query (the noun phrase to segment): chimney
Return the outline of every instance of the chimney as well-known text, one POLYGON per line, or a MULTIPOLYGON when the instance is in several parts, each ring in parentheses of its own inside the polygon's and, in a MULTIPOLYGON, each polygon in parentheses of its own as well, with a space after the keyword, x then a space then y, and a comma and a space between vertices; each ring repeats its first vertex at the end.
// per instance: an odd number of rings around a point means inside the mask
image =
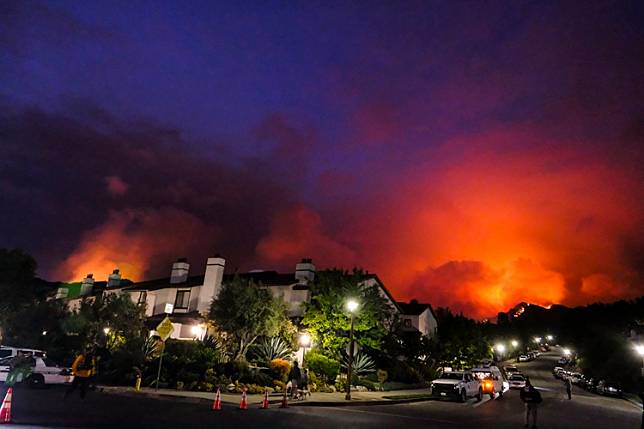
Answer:
POLYGON ((120 270, 118 269, 114 269, 112 273, 108 277, 107 286, 108 288, 112 287, 116 287, 120 286, 121 282, 121 277, 120 270))
POLYGON ((180 258, 173 264, 171 273, 170 284, 176 284, 183 283, 187 281, 190 264, 188 263, 186 258, 180 258))
POLYGON ((303 258, 300 263, 296 264, 295 278, 301 283, 306 284, 313 281, 315 277, 315 266, 310 258, 303 258))
POLYGON ((80 295, 83 296, 91 294, 92 290, 93 290, 94 282, 93 274, 91 273, 90 273, 82 280, 81 284, 80 295))
POLYGON ((204 282, 200 289, 197 310, 203 314, 209 312, 212 301, 216 299, 221 289, 225 265, 225 259, 218 254, 213 257, 208 258, 204 278, 204 282))

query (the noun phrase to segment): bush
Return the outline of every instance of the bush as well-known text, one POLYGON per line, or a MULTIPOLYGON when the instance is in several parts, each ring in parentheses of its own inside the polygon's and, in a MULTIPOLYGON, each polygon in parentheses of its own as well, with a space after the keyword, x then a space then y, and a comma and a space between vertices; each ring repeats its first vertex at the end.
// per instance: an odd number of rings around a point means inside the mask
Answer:
POLYGON ((365 387, 370 391, 374 391, 379 390, 376 385, 377 384, 373 382, 364 378, 361 378, 358 382, 357 384, 365 387))
POLYGON ((270 369, 274 378, 286 382, 289 373, 291 368, 291 364, 286 360, 278 358, 274 359, 270 362, 270 369))
POLYGON ((388 380, 400 382, 405 383, 419 383, 423 381, 423 378, 420 373, 406 362, 402 361, 398 361, 395 366, 392 367, 388 373, 388 380))
POLYGON ((273 386, 275 387, 275 391, 279 392, 283 392, 285 390, 286 384, 286 383, 280 380, 273 380, 273 386))
POLYGON ((312 350, 306 354, 305 361, 305 365, 314 373, 320 377, 322 382, 326 384, 332 383, 337 376, 340 369, 340 363, 336 360, 329 358, 314 350, 312 350))

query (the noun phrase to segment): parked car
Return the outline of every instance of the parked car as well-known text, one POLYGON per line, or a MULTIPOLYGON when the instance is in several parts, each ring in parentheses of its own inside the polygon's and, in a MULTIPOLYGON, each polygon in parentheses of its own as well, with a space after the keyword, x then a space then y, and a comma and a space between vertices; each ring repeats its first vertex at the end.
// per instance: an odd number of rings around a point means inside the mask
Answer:
POLYGON ((527 362, 531 359, 526 355, 523 354, 519 356, 517 360, 519 362, 527 362))
POLYGON ((593 378, 591 377, 592 378, 588 378, 585 380, 585 384, 581 387, 583 387, 590 392, 596 392, 597 382, 598 381, 593 378))
POLYGON ((571 382, 576 385, 577 385, 581 384, 584 380, 583 374, 582 374, 578 372, 572 372, 570 376, 571 382))
POLYGON ((14 357, 19 355, 28 356, 34 356, 43 357, 47 355, 45 351, 27 348, 16 347, 6 346, 0 346, 0 359, 14 357))
POLYGON ((555 371, 554 369, 554 374, 557 378, 562 379, 564 376, 566 371, 562 368, 560 367, 556 367, 555 371))
POLYGON ((520 372, 518 368, 514 365, 506 365, 504 368, 505 373, 508 378, 512 374, 520 372))
POLYGON ((606 380, 602 380, 597 383, 596 392, 602 395, 609 396, 622 397, 622 390, 620 386, 615 383, 604 381, 606 380))
POLYGON ((564 357, 562 357, 558 359, 557 364, 562 365, 566 365, 568 362, 568 360, 564 357))
POLYGON ((72 382, 74 378, 70 368, 61 367, 47 357, 39 357, 35 356, 25 357, 19 357, 17 356, 0 359, 0 382, 5 382, 11 370, 17 359, 23 359, 28 371, 19 373, 16 382, 26 382, 29 386, 34 387, 49 384, 64 384, 72 382))
POLYGON ((510 389, 521 389, 525 387, 526 385, 526 380, 524 375, 522 374, 513 374, 509 379, 509 385, 510 389))
POLYGON ((431 386, 432 395, 438 398, 455 399, 461 402, 466 401, 468 397, 476 397, 479 402, 482 398, 482 390, 480 382, 471 372, 465 371, 454 371, 450 372, 444 372, 439 378, 432 381, 431 386))
POLYGON ((504 388, 504 378, 499 368, 495 366, 485 366, 483 367, 473 368, 472 373, 475 378, 479 379, 481 386, 482 393, 490 395, 493 400, 497 392, 501 398, 503 396, 504 388))

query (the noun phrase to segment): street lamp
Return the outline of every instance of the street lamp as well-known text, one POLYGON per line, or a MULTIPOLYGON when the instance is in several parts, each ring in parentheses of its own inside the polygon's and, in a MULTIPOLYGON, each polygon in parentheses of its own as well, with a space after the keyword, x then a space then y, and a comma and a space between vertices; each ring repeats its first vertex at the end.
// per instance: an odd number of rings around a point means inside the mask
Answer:
POLYGON ((551 335, 547 335, 546 338, 549 342, 553 340, 554 337, 551 335))
POLYGON ((512 340, 511 343, 512 347, 514 348, 518 347, 519 343, 517 340, 512 340))
POLYGON ((641 357, 642 361, 641 372, 641 376, 644 377, 644 344, 637 344, 636 346, 635 344, 635 349, 638 355, 641 357))
POLYGON ((571 354, 571 350, 569 348, 565 348, 564 347, 563 352, 565 356, 570 356, 571 354))
POLYGON ((311 335, 306 332, 304 332, 300 335, 299 339, 300 345, 301 345, 303 349, 302 358, 302 365, 304 364, 304 360, 306 352, 306 348, 310 345, 311 341, 311 337, 309 336, 311 335))
POLYGON ((503 344, 500 343, 495 345, 495 348, 498 353, 500 358, 502 359, 504 354, 506 350, 506 346, 503 344))
POLYGON ((542 338, 540 337, 535 337, 534 340, 534 342, 538 344, 540 343, 542 338))
POLYGON ((103 331, 105 335, 109 334, 110 330, 110 328, 109 327, 105 327, 104 329, 103 327, 103 331))
POLYGON ((359 306, 359 302, 354 299, 349 299, 346 303, 346 307, 350 314, 350 345, 348 365, 347 372, 347 380, 345 400, 351 400, 351 386, 352 370, 354 354, 354 338, 353 334, 354 328, 354 317, 355 313, 359 306))

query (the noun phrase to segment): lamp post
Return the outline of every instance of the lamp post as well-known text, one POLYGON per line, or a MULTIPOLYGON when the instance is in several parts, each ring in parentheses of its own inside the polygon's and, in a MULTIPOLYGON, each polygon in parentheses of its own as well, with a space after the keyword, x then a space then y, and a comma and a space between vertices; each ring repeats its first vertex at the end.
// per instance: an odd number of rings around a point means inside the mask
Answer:
POLYGON ((354 354, 354 337, 353 333, 354 329, 354 314, 360 304, 354 299, 349 299, 346 304, 346 307, 350 314, 350 345, 348 365, 347 372, 347 380, 345 400, 351 400, 351 388, 352 370, 354 354))
POLYGON ((310 345, 311 341, 311 337, 309 336, 311 335, 306 332, 304 332, 300 335, 299 339, 300 345, 301 345, 303 349, 302 358, 302 365, 304 365, 304 361, 306 352, 306 348, 310 345))
POLYGON ((644 377, 644 344, 639 344, 635 345, 635 350, 642 360, 641 367, 641 376, 644 377))
POLYGON ((506 346, 503 344, 500 343, 495 345, 495 348, 498 354, 500 359, 502 360, 505 352, 506 350, 506 346))
POLYGON ((516 349, 517 346, 518 348, 519 342, 517 340, 513 340, 512 339, 511 344, 514 349, 516 349))

